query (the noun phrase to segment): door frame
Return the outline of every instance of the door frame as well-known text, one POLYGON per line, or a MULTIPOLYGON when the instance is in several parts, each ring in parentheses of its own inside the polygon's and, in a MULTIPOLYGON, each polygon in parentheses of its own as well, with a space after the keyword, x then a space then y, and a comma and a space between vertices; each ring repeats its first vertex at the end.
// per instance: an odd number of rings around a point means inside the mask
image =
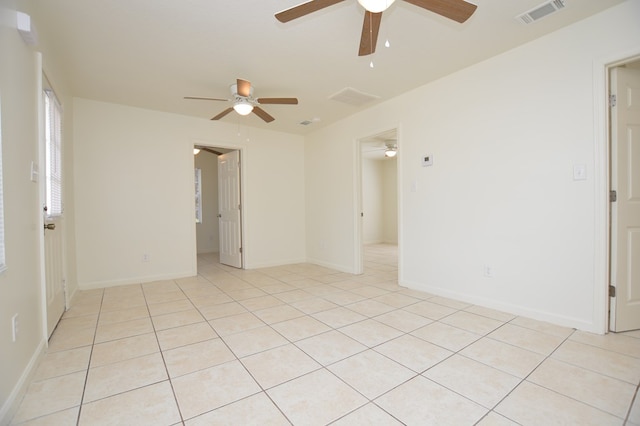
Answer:
POLYGON ((401 125, 399 124, 394 127, 386 128, 356 139, 354 145, 354 157, 355 161, 354 170, 355 175, 354 178, 355 185, 356 209, 354 216, 354 274, 361 275, 364 271, 364 258, 363 225, 361 214, 363 210, 362 163, 362 149, 364 140, 390 131, 395 129, 397 138, 396 173, 397 184, 396 188, 397 200, 397 223, 398 245, 398 283, 401 283, 402 271, 402 234, 402 186, 401 159, 402 155, 401 144, 401 125))
POLYGON ((594 98, 594 185, 595 195, 594 212, 595 224, 594 235, 594 331, 603 334, 609 333, 609 311, 610 303, 609 292, 611 260, 610 244, 611 240, 610 225, 611 221, 610 212, 609 192, 611 188, 610 176, 611 172, 610 161, 611 157, 610 138, 609 96, 610 92, 610 69, 640 58, 640 46, 631 50, 620 52, 594 60, 593 68, 594 98))
MULTIPOLYGON (((190 151, 192 158, 193 168, 195 168, 195 155, 193 155, 193 150, 196 145, 207 147, 213 149, 217 148, 234 151, 239 151, 240 155, 240 200, 241 206, 240 213, 241 243, 242 251, 241 255, 242 269, 246 269, 247 246, 246 241, 247 231, 245 213, 246 208, 245 195, 245 188, 247 161, 247 153, 248 149, 235 145, 201 140, 192 140, 190 147, 190 151)), ((194 251, 194 259, 196 272, 197 274, 197 248, 196 225, 194 220, 193 229, 194 251)), ((194 193, 192 199, 196 198, 194 185, 190 185, 194 193)))

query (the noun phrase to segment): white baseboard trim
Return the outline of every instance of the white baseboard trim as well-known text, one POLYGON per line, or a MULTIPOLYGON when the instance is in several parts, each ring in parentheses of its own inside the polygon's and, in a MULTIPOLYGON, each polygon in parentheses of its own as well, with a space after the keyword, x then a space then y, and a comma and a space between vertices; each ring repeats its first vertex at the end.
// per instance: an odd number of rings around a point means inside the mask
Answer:
POLYGON ((41 340, 37 348, 13 389, 9 396, 0 409, 0 426, 7 426, 16 413, 23 398, 39 364, 44 355, 47 344, 45 340, 41 340))
POLYGON ((416 282, 406 281, 401 281, 400 286, 415 290, 472 304, 540 321, 548 322, 557 325, 598 334, 602 334, 597 325, 591 322, 575 318, 529 308, 523 306, 505 303, 491 299, 483 298, 449 291, 449 290, 416 282))
POLYGON ((309 263, 328 268, 333 269, 337 271, 351 274, 355 274, 355 271, 352 265, 340 265, 322 261, 315 259, 307 259, 305 263, 309 263))
POLYGON ((302 258, 303 259, 292 259, 280 261, 270 262, 258 262, 254 263, 246 262, 245 265, 245 269, 251 270, 252 269, 256 269, 274 267, 303 263, 306 263, 306 259, 302 258))
POLYGON ((197 275, 197 270, 167 274, 125 278, 117 280, 96 281, 92 282, 80 283, 78 285, 79 290, 91 290, 133 284, 138 284, 156 281, 171 280, 195 276, 197 275))

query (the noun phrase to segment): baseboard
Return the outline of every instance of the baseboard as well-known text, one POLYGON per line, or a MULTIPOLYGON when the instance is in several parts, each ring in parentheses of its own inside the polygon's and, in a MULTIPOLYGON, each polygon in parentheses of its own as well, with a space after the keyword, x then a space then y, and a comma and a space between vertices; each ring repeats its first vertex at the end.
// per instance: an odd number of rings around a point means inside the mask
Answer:
POLYGON ((274 262, 260 262, 252 263, 246 262, 245 269, 250 269, 248 270, 255 269, 266 268, 282 266, 302 263, 306 263, 306 259, 291 259, 289 260, 280 261, 274 262))
POLYGON ((138 284, 156 281, 172 280, 195 276, 197 275, 197 270, 183 272, 159 275, 144 276, 138 277, 127 278, 116 280, 97 281, 84 283, 79 283, 78 288, 81 290, 89 290, 105 288, 133 284, 138 284))
POLYGON ((42 340, 35 351, 26 367, 9 396, 0 409, 0 426, 7 426, 16 413, 29 385, 31 382, 42 357, 44 356, 46 348, 46 341, 42 340))
POLYGON ((422 283, 407 281, 401 281, 400 286, 415 290, 472 304, 503 312, 536 320, 551 323, 556 325, 580 330, 598 334, 602 334, 598 327, 594 323, 579 319, 556 314, 550 312, 533 309, 519 305, 497 301, 492 299, 482 298, 454 292, 438 287, 426 285, 422 283))
POLYGON ((314 259, 307 259, 305 263, 309 263, 335 270, 341 272, 352 274, 356 274, 354 269, 353 266, 341 265, 331 263, 314 259))

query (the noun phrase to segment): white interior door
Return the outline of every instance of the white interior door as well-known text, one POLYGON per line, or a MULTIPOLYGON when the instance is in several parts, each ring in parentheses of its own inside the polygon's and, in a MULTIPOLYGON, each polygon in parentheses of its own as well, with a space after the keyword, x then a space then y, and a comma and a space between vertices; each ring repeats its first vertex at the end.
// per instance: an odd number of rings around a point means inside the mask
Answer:
POLYGON ((62 235, 62 217, 57 217, 53 218, 47 216, 45 211, 44 247, 45 259, 45 276, 47 320, 47 329, 48 337, 50 337, 63 314, 65 309, 65 290, 63 249, 64 245, 62 235))
POLYGON ((611 189, 616 191, 616 201, 611 203, 611 282, 615 289, 615 297, 611 297, 610 329, 617 332, 636 329, 640 329, 640 69, 618 67, 611 71, 611 94, 615 96, 615 103, 611 108, 611 189))
POLYGON ((238 268, 242 268, 242 249, 241 245, 242 235, 241 219, 240 174, 240 151, 233 151, 228 153, 218 156, 218 171, 219 231, 220 245, 219 249, 220 257, 220 263, 238 268))

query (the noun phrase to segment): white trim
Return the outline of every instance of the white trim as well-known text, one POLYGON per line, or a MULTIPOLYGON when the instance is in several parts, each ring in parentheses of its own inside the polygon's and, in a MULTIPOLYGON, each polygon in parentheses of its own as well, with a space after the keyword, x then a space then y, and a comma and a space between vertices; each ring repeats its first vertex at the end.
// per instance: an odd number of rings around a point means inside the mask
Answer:
POLYGON ((118 280, 96 281, 83 283, 79 283, 78 288, 80 290, 89 290, 134 284, 138 284, 157 281, 172 280, 196 276, 197 274, 196 270, 183 271, 185 272, 167 274, 143 276, 139 277, 135 277, 125 278, 118 280))

